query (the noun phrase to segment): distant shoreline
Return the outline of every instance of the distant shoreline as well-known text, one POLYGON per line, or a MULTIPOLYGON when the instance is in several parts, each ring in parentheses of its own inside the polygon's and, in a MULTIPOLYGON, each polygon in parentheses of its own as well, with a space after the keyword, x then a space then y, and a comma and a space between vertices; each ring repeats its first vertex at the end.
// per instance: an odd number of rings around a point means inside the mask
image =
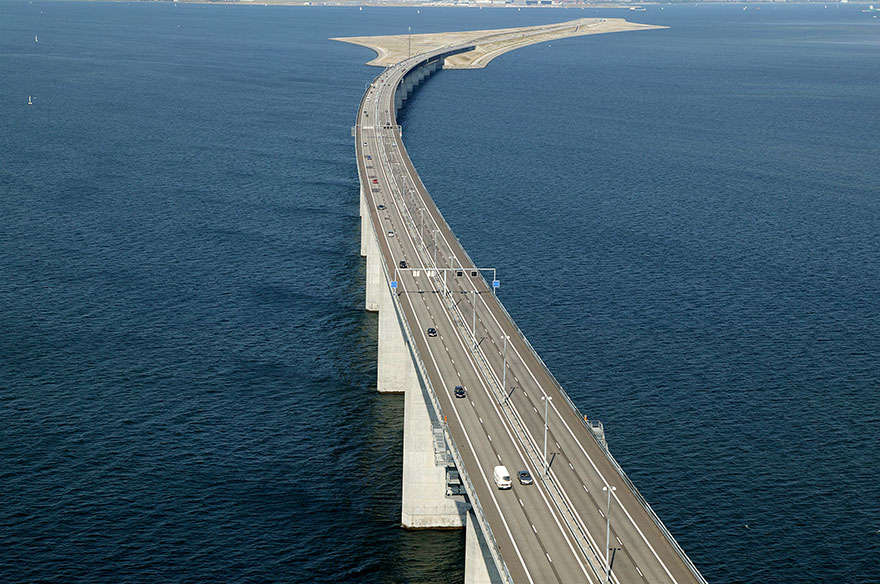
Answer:
POLYGON ((404 7, 428 8, 435 7, 488 8, 545 9, 549 8, 578 9, 592 8, 619 9, 668 5, 691 5, 695 4, 732 5, 760 5, 775 6, 779 5, 834 4, 851 4, 855 6, 870 4, 868 0, 853 2, 834 0, 828 2, 755 0, 702 0, 667 2, 648 1, 616 2, 559 2, 555 0, 518 0, 514 2, 505 2, 501 0, 472 0, 468 3, 452 1, 390 0, 359 1, 355 0, 109 0, 114 1, 186 4, 255 5, 271 5, 325 7, 331 6, 340 7, 367 7, 371 8, 404 7))

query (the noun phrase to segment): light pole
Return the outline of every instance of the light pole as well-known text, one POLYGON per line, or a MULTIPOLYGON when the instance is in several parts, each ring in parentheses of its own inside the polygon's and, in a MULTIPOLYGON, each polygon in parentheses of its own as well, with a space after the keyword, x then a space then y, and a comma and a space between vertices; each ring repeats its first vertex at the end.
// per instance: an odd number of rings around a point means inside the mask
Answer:
POLYGON ((610 578, 611 568, 609 560, 610 542, 610 509, 611 493, 616 491, 616 486, 605 486, 602 491, 606 491, 608 495, 607 499, 606 516, 606 552, 605 556, 606 562, 606 584, 610 584, 610 578))
POLYGON ((506 395, 506 353, 508 336, 504 335, 503 363, 502 382, 502 392, 506 395))
POLYGON ((477 292, 475 288, 473 291, 472 303, 473 313, 472 329, 474 344, 474 350, 478 349, 477 339, 476 332, 476 294, 477 292))
POLYGON ((547 462, 547 445, 548 423, 548 410, 549 402, 552 401, 552 397, 548 396, 542 396, 542 400, 545 404, 544 429, 544 461, 545 477, 549 476, 549 468, 547 462))
POLYGON ((411 57, 411 27, 408 27, 408 58, 411 57))
POLYGON ((434 264, 436 268, 437 266, 437 236, 438 230, 434 230, 433 232, 434 238, 434 264))

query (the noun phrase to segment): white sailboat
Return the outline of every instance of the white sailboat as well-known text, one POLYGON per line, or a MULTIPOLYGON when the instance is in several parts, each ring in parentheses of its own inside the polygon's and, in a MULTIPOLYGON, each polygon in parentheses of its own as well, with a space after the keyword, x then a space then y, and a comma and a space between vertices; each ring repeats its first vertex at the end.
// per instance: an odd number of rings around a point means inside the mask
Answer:
POLYGON ((29 95, 28 101, 28 105, 33 105, 32 98, 33 97, 29 95))

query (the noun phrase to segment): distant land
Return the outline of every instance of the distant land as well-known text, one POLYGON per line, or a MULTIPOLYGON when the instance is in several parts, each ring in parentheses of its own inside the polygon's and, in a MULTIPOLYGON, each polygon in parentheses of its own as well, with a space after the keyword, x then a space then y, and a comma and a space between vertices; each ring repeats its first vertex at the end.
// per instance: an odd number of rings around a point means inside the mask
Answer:
MULTIPOLYGON (((793 0, 672 0, 664 2, 650 1, 642 2, 634 0, 463 0, 284 0, 141 0, 139 1, 211 4, 232 4, 324 6, 397 7, 406 6, 427 7, 436 6, 440 7, 517 8, 627 8, 638 11, 640 7, 665 4, 757 4, 848 4, 848 0, 817 1, 793 0)), ((867 4, 867 2, 851 2, 855 4, 867 4)))

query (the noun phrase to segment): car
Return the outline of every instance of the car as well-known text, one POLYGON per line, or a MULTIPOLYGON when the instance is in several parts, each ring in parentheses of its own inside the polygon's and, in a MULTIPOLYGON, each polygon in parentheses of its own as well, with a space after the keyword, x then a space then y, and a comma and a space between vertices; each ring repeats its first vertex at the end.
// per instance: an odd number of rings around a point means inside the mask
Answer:
POLYGON ((456 386, 454 390, 454 394, 456 398, 462 398, 466 397, 466 391, 464 387, 462 386, 456 386))
POLYGON ((427 329, 427 333, 428 337, 436 337, 437 335, 437 330, 434 328, 432 327, 427 329))
POLYGON ((367 155, 366 158, 368 160, 372 160, 372 156, 371 155, 367 155))
POLYGON ((404 269, 407 268, 407 264, 406 260, 401 260, 399 263, 399 267, 404 269))
POLYGON ((377 207, 378 210, 384 210, 386 208, 384 204, 378 204, 377 207))
POLYGON ((532 477, 528 470, 520 470, 517 474, 518 480, 520 484, 524 485, 528 485, 533 483, 532 477))
POLYGON ((394 237, 395 235, 392 229, 387 232, 388 237, 394 237))
POLYGON ((372 179, 372 183, 374 184, 378 184, 378 180, 376 179, 372 179))

